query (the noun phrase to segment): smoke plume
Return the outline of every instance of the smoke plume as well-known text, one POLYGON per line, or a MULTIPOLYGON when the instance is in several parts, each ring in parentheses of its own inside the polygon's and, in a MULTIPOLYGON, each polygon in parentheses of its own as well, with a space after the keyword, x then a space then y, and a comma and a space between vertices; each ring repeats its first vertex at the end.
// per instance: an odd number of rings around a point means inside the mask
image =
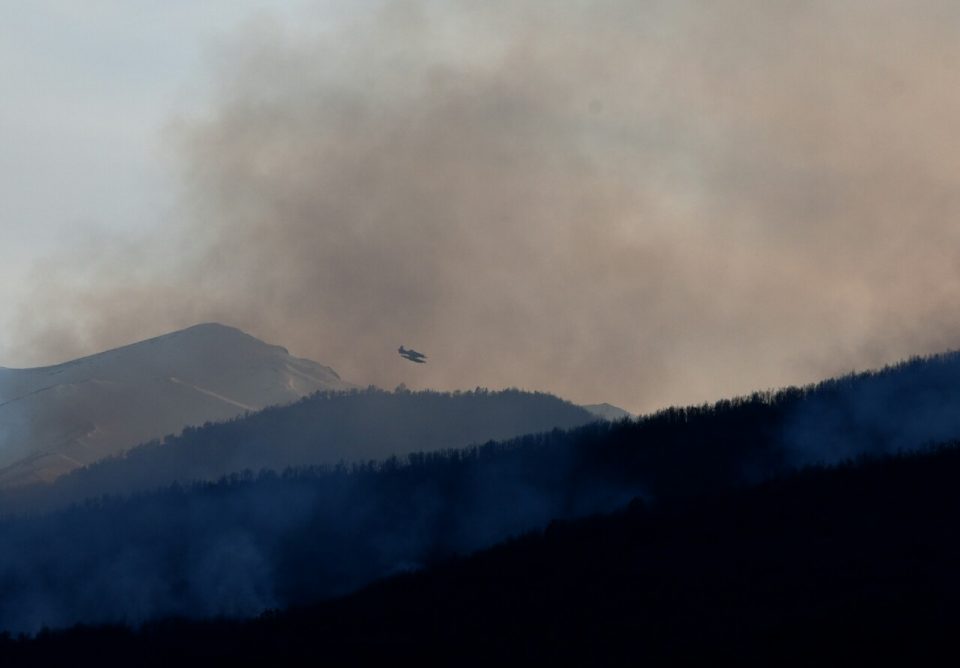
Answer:
POLYGON ((957 345, 960 187, 960 89, 955 84, 960 52, 960 5, 942 0, 773 0, 677 0, 558 2, 390 1, 371 4, 336 22, 308 15, 298 27, 260 20, 219 50, 205 112, 173 121, 167 135, 183 179, 182 205, 177 221, 148 239, 95 240, 41 266, 17 332, 29 361, 53 361, 204 320, 220 320, 325 363, 353 382, 422 387, 517 386, 549 390, 578 401, 611 401, 636 411, 788 383, 957 345), (427 352, 430 363, 415 367, 396 358, 401 343, 427 352))

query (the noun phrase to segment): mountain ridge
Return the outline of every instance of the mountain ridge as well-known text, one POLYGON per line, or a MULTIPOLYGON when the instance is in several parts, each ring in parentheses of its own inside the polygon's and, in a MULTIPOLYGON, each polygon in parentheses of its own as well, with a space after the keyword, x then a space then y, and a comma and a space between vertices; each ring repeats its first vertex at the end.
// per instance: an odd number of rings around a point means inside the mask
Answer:
POLYGON ((456 450, 478 444, 589 424, 598 419, 584 408, 549 394, 512 389, 496 391, 482 389, 451 393, 428 390, 391 392, 371 387, 344 392, 319 392, 289 404, 243 414, 229 421, 187 427, 178 435, 168 435, 80 467, 49 483, 22 486, 14 490, 0 490, 0 516, 23 511, 45 511, 104 495, 123 495, 154 490, 175 483, 211 481, 246 471, 280 471, 302 467, 351 465, 420 453, 456 450))
MULTIPOLYGON (((252 466, 215 481, 175 483, 151 492, 130 494, 92 484, 105 495, 58 510, 4 517, 0 534, 0 629, 30 631, 76 623, 132 623, 171 616, 204 617, 257 615, 267 609, 283 609, 338 596, 383 576, 422 568, 561 521, 613 511, 636 499, 651 507, 679 507, 788 476, 797 470, 924 449, 937 442, 954 443, 960 432, 960 355, 947 353, 874 371, 699 405, 664 409, 636 420, 594 421, 571 430, 558 429, 460 450, 448 449, 355 464, 259 471, 252 466)), ((202 465, 201 444, 219 458, 241 443, 242 434, 268 451, 302 431, 283 416, 299 410, 314 414, 318 403, 343 399, 320 396, 290 406, 271 409, 221 425, 185 430, 182 436, 151 446, 163 459, 183 452, 202 465)), ((367 390, 370 401, 414 399, 417 393, 367 390)), ((817 542, 825 538, 808 506, 798 504, 798 516, 812 521, 817 542)), ((161 472, 162 461, 151 459, 150 465, 124 470, 123 481, 131 471, 161 472)), ((713 514, 738 531, 739 514, 713 514)), ((776 511, 758 526, 779 527, 776 511)), ((303 440, 306 447, 317 444, 318 431, 303 440)), ((370 411, 358 405, 357 417, 366 421, 370 411)), ((136 465, 134 452, 117 459, 136 465)), ((397 414, 412 417, 403 405, 397 414)))
POLYGON ((264 342, 233 327, 214 323, 205 323, 61 363, 42 367, 0 369, 0 480, 0 487, 54 479, 74 468, 194 424, 229 419, 247 411, 288 403, 320 390, 345 390, 354 388, 329 367, 307 359, 294 357, 283 347, 264 342))

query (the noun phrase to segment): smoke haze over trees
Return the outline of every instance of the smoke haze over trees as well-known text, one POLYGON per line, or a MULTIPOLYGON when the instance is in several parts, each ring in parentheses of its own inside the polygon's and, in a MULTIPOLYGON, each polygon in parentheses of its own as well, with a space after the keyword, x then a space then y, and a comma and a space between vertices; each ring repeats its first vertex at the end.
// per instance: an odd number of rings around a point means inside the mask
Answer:
MULTIPOLYGON (((658 504, 719 493, 781 476, 804 464, 923 448, 960 431, 960 353, 910 361, 881 371, 701 406, 668 409, 634 421, 594 423, 568 431, 558 430, 464 450, 442 450, 353 466, 235 474, 216 483, 181 485, 131 497, 94 500, 56 513, 7 519, 0 527, 0 628, 29 631, 81 622, 136 622, 166 616, 254 615, 267 608, 282 608, 348 592, 380 576, 421 568, 449 556, 466 553, 561 519, 615 510, 635 498, 658 504)), ((219 455, 264 456, 256 449, 271 432, 290 439, 292 454, 304 443, 296 434, 313 434, 308 412, 347 404, 409 406, 440 402, 454 406, 518 400, 511 393, 450 396, 427 393, 393 395, 370 390, 351 396, 319 396, 226 424, 205 427, 102 467, 109 488, 109 475, 150 480, 145 471, 165 466, 163 448, 171 446, 169 461, 183 467, 187 451, 197 453, 191 471, 217 471, 219 455)), ((97 468, 86 478, 75 479, 96 489, 97 468)), ((546 402, 542 395, 520 395, 521 402, 546 402)))
POLYGON ((952 0, 335 0, 146 3, 37 1, 0 6, 0 433, 0 666, 178 662, 285 664, 301 655, 316 663, 493 665, 519 663, 761 665, 890 662, 918 665, 945 645, 953 653, 960 621, 960 343, 960 3, 952 0))
POLYGON ((166 665, 177 657, 255 661, 306 658, 331 664, 422 661, 484 666, 526 655, 562 663, 622 665, 645 659, 660 663, 709 663, 721 657, 742 665, 806 665, 825 662, 939 662, 953 651, 960 593, 955 563, 960 556, 955 520, 960 503, 960 450, 954 445, 930 453, 846 464, 835 470, 809 470, 755 487, 653 503, 638 501, 611 516, 559 523, 466 559, 445 560, 423 572, 396 576, 344 599, 267 614, 257 620, 169 621, 137 630, 118 628, 81 628, 18 641, 0 636, 0 657, 8 662, 27 659, 57 663, 95 651, 102 665, 128 665, 132 659, 166 665))
POLYGON ((49 483, 0 491, 0 513, 47 509, 92 497, 152 490, 176 482, 213 481, 230 474, 323 465, 363 463, 411 453, 453 449, 527 434, 579 426, 598 419, 586 410, 550 395, 513 390, 493 392, 480 388, 465 392, 445 393, 399 389, 393 392, 371 388, 349 392, 321 392, 288 406, 277 406, 224 423, 187 428, 180 435, 170 435, 91 464, 49 483))

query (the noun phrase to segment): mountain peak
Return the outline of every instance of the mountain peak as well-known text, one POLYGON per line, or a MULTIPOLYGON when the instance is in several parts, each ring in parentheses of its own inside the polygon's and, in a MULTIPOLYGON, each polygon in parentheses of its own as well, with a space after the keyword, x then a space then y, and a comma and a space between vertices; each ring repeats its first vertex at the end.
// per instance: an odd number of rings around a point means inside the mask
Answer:
POLYGON ((244 333, 242 331, 235 327, 216 322, 211 321, 196 324, 183 329, 180 331, 203 330, 218 330, 244 333))
MULTIPOLYGON (((11 372, 31 372, 44 370, 49 371, 58 370, 81 364, 87 364, 101 359, 143 350, 157 345, 170 343, 174 346, 181 346, 188 342, 206 342, 235 343, 244 342, 249 345, 257 345, 282 351, 289 354, 285 348, 269 344, 234 327, 214 322, 206 322, 132 343, 126 344, 63 362, 39 367, 9 368, 0 366, 0 370, 11 372)), ((4 395, 0 386, 0 401, 4 395)))
POLYGON ((179 340, 177 344, 182 344, 187 341, 218 341, 226 343, 233 342, 244 342, 248 344, 257 344, 261 346, 286 350, 280 346, 276 346, 265 342, 235 327, 215 322, 207 322, 194 325, 106 351, 108 353, 129 348, 133 348, 146 344, 153 344, 159 342, 167 342, 179 340))
POLYGON ((268 343, 238 328, 215 322, 207 322, 194 325, 178 331, 165 335, 167 337, 179 337, 192 338, 223 343, 234 342, 239 343, 243 342, 250 345, 260 345, 281 351, 289 356, 289 352, 285 347, 268 343))
POLYGON ((204 322, 171 332, 156 338, 160 338, 182 336, 208 336, 241 337, 259 340, 238 328, 220 323, 214 322, 204 322))
POLYGON ((583 405, 582 407, 595 416, 605 420, 614 421, 618 421, 626 418, 631 419, 635 418, 635 415, 617 406, 604 402, 605 403, 583 405))
POLYGON ((50 367, 5 370, 0 377, 0 424, 5 426, 0 443, 0 485, 35 479, 49 479, 78 466, 115 454, 148 440, 179 432, 186 426, 230 419, 247 411, 292 402, 318 391, 352 389, 333 369, 310 360, 293 357, 285 348, 264 342, 236 328, 217 323, 205 323, 50 367))

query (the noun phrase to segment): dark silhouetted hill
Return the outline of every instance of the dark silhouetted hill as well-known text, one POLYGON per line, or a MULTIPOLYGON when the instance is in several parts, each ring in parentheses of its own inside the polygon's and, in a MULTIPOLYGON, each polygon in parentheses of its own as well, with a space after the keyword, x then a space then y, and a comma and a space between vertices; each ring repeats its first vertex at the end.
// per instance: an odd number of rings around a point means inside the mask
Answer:
POLYGON ((827 469, 813 469, 750 488, 654 504, 637 500, 615 514, 559 523, 470 557, 445 561, 425 571, 392 577, 349 597, 265 615, 250 621, 172 621, 150 624, 138 632, 120 627, 73 629, 28 640, 0 642, 0 658, 12 664, 27 660, 55 664, 87 655, 104 665, 164 665, 177 660, 332 665, 727 665, 939 665, 952 659, 960 613, 960 532, 956 529, 960 503, 960 450, 952 447, 925 454, 878 459, 827 469))
MULTIPOLYGON (((76 623, 137 622, 169 616, 201 617, 255 615, 264 609, 306 604, 352 591, 381 576, 423 568, 560 520, 613 511, 636 497, 664 507, 711 495, 715 497, 786 475, 802 465, 917 449, 960 432, 958 355, 949 354, 803 388, 753 395, 706 406, 668 409, 635 421, 602 422, 460 450, 446 450, 348 466, 237 474, 215 483, 175 485, 153 493, 94 501, 43 516, 9 520, 0 525, 0 629, 29 630, 76 623)), ((237 442, 282 448, 290 436, 281 409, 186 433, 178 442, 187 454, 192 442, 217 460, 237 442), (259 440, 245 440, 253 423, 259 440)), ((313 404, 335 406, 338 398, 320 395, 288 410, 309 410, 313 404)), ((397 401, 390 394, 371 391, 367 400, 397 401)), ((171 443, 152 446, 161 454, 171 443)))
POLYGON ((288 406, 276 406, 222 423, 186 428, 181 434, 152 442, 76 470, 50 485, 41 485, 0 493, 0 512, 47 509, 93 497, 151 490, 177 482, 212 481, 233 473, 362 462, 411 453, 450 449, 559 428, 564 429, 586 424, 598 419, 587 410, 548 394, 515 390, 442 393, 430 391, 386 391, 372 388, 348 392, 318 393, 288 406))

